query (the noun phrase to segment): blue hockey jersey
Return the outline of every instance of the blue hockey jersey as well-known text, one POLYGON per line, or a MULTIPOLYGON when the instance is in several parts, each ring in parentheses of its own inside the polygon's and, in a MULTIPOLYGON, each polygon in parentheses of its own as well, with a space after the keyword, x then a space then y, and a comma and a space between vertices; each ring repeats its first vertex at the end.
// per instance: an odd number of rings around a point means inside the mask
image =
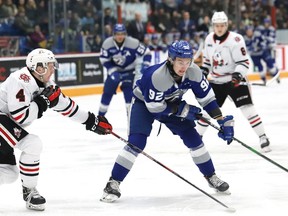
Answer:
POLYGON ((118 47, 117 43, 114 41, 113 36, 106 39, 103 43, 101 50, 100 60, 102 64, 107 70, 109 75, 116 71, 119 72, 123 72, 134 71, 138 67, 137 64, 149 66, 151 61, 151 55, 150 50, 136 39, 131 37, 126 37, 121 47, 118 47))
POLYGON ((264 36, 265 35, 262 35, 260 31, 255 31, 252 37, 247 37, 247 35, 244 36, 245 43, 248 51, 251 56, 261 56, 266 51, 268 47, 267 46, 267 42, 264 36))
POLYGON ((184 94, 190 89, 191 89, 200 105, 209 113, 213 110, 218 108, 213 91, 207 80, 197 65, 193 63, 188 69, 186 73, 182 78, 182 81, 179 83, 176 82, 171 75, 165 61, 165 62, 150 67, 146 70, 141 79, 137 81, 136 86, 133 92, 134 96, 144 102, 148 110, 157 117, 161 117, 161 115, 167 115, 171 114, 172 110, 171 105, 177 103, 181 101, 184 94))

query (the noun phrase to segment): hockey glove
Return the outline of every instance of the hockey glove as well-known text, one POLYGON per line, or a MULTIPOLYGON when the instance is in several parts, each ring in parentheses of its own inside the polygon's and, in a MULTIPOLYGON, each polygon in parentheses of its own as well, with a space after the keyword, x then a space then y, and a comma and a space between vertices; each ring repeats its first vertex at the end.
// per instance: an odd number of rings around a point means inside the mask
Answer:
POLYGON ((197 119, 196 114, 200 114, 201 113, 201 109, 197 107, 192 105, 188 105, 185 101, 181 101, 181 103, 179 104, 177 113, 175 114, 176 116, 190 120, 194 120, 193 121, 197 119))
POLYGON ((218 132, 218 136, 222 139, 226 141, 227 141, 228 146, 233 140, 234 134, 234 122, 233 117, 232 115, 228 115, 223 118, 223 120, 217 120, 217 121, 220 126, 220 131, 218 132))
POLYGON ((86 130, 89 130, 94 132, 100 135, 104 135, 109 134, 109 131, 112 131, 112 126, 104 116, 100 116, 98 115, 97 117, 92 113, 89 112, 89 115, 87 121, 83 124, 86 124, 86 130))
POLYGON ((209 73, 209 70, 206 68, 202 66, 200 66, 200 68, 202 72, 205 77, 206 79, 209 73))
POLYGON ((55 86, 55 89, 52 85, 47 87, 46 87, 41 94, 41 95, 43 95, 41 96, 47 98, 44 100, 49 101, 48 104, 49 108, 51 108, 57 105, 59 100, 59 97, 61 93, 61 89, 57 86, 55 86))
POLYGON ((235 71, 232 75, 232 82, 234 86, 234 87, 238 87, 240 82, 241 82, 241 81, 243 77, 241 74, 242 73, 236 72, 235 71))
POLYGON ((43 112, 45 112, 46 111, 48 107, 50 102, 49 101, 47 98, 48 97, 43 97, 43 95, 39 94, 41 95, 38 95, 32 100, 37 104, 38 108, 38 118, 41 118, 43 114, 43 112))

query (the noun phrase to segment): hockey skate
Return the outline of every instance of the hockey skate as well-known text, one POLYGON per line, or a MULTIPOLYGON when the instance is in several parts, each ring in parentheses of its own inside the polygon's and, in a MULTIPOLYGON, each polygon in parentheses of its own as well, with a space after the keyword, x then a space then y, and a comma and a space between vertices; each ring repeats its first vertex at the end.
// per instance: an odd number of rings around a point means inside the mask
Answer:
POLYGON ((115 202, 121 195, 119 186, 120 184, 121 183, 115 180, 110 177, 109 181, 107 183, 105 189, 104 187, 104 192, 102 198, 99 200, 101 201, 109 203, 115 202))
POLYGON ((269 148, 270 142, 266 135, 262 135, 260 138, 260 146, 263 151, 264 152, 266 153, 272 151, 270 147, 269 148))
POLYGON ((23 198, 25 202, 26 200, 26 208, 32 210, 40 211, 44 211, 45 209, 45 205, 46 201, 45 198, 40 195, 36 188, 27 188, 23 186, 23 198))
POLYGON ((223 181, 218 177, 217 178, 216 174, 213 174, 213 175, 209 177, 207 176, 205 176, 206 180, 207 180, 210 187, 215 189, 216 192, 218 192, 229 195, 231 194, 229 190, 228 191, 229 187, 229 184, 223 181))

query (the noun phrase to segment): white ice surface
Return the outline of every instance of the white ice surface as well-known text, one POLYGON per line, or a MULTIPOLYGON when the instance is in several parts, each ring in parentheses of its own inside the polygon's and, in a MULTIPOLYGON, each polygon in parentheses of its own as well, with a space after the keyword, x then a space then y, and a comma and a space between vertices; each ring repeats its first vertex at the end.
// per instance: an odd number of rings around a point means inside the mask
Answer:
MULTIPOLYGON (((115 160, 124 143, 111 135, 100 136, 85 130, 83 125, 78 124, 52 111, 47 111, 43 118, 36 121, 28 128, 29 132, 40 136, 44 144, 44 149, 41 158, 41 168, 38 189, 47 201, 45 212, 35 212, 27 210, 22 198, 20 177, 16 183, 0 186, 0 215, 51 215, 88 216, 92 215, 111 216, 136 216, 175 216, 223 216, 231 214, 236 216, 265 215, 286 216, 288 208, 288 173, 259 156, 235 141, 229 146, 217 136, 217 130, 209 128, 204 137, 204 142, 211 155, 218 175, 230 184, 231 196, 217 195, 208 185, 192 161, 189 153, 178 137, 173 136, 164 125, 158 137, 159 122, 155 123, 145 151, 159 161, 224 204, 237 210, 235 213, 226 212, 226 208, 204 194, 143 155, 139 155, 133 168, 121 186, 122 197, 115 203, 109 204, 99 201, 115 160)), ((281 85, 274 84, 269 87, 253 86, 252 91, 256 108, 264 123, 266 132, 270 139, 273 151, 264 155, 288 169, 288 143, 287 139, 288 127, 288 79, 283 79, 281 85)), ((235 118, 235 137, 260 152, 258 138, 240 112, 228 99, 222 109, 224 114, 232 114, 235 118)), ((127 139, 127 123, 123 96, 120 92, 113 99, 107 117, 114 127, 114 132, 127 139)), ((81 108, 97 112, 100 99, 100 95, 73 97, 81 108)), ((17 159, 20 152, 16 150, 17 159)), ((187 100, 191 98, 188 93, 187 100)))

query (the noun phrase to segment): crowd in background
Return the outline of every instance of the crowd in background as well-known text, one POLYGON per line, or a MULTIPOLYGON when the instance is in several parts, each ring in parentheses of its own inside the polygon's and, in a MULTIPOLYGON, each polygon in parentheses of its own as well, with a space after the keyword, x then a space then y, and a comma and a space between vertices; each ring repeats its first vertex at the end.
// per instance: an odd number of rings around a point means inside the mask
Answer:
MULTIPOLYGON (((257 25, 261 24, 265 18, 270 18, 270 11, 269 0, 243 0, 240 7, 241 17, 241 21, 240 26, 236 26, 235 17, 235 1, 228 1, 228 7, 224 8, 224 1, 210 0, 153 0, 149 1, 145 0, 118 0, 119 3, 146 3, 149 9, 147 12, 147 21, 144 22, 140 13, 135 12, 135 19, 129 21, 122 17, 122 22, 126 25, 128 34, 138 39, 147 45, 152 49, 166 49, 169 42, 176 39, 184 39, 196 44, 199 39, 204 38, 211 29, 210 19, 213 12, 228 9, 229 23, 229 29, 240 33, 244 32, 246 26, 257 25)), ((22 39, 20 45, 22 48, 20 54, 25 54, 36 47, 41 47, 51 49, 56 53, 64 52, 64 30, 65 24, 62 0, 56 0, 55 20, 56 24, 53 32, 49 32, 48 1, 40 0, 0 0, 0 36, 21 36, 22 39)), ((112 27, 117 21, 117 15, 116 8, 106 7, 101 10, 101 1, 95 0, 71 0, 67 2, 67 22, 69 38, 69 52, 78 52, 84 51, 79 48, 84 35, 90 52, 99 52, 104 39, 112 35, 112 27)), ((288 1, 282 0, 275 0, 276 12, 276 29, 288 29, 288 1)))

